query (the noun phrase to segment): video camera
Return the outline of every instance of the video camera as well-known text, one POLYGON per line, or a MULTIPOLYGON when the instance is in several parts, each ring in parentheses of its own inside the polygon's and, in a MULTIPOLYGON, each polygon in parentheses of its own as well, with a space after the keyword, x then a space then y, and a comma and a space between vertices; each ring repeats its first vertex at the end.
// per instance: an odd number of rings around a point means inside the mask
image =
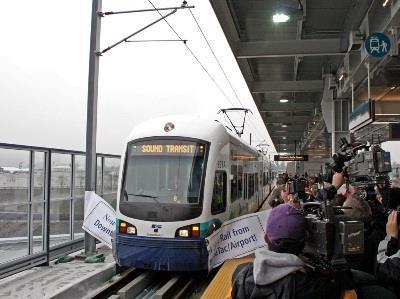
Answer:
POLYGON ((335 272, 347 269, 347 258, 363 254, 364 250, 364 234, 363 223, 359 221, 354 221, 344 216, 338 214, 338 208, 331 205, 326 198, 324 202, 315 202, 305 203, 303 207, 306 214, 306 219, 309 233, 303 253, 306 258, 314 267, 330 272, 335 272))
POLYGON ((392 171, 391 166, 390 152, 387 152, 382 149, 379 144, 370 145, 364 144, 352 147, 345 138, 341 138, 340 151, 332 156, 332 163, 326 164, 324 180, 331 183, 334 172, 340 172, 345 171, 346 178, 348 176, 349 183, 356 187, 360 187, 367 191, 371 192, 371 188, 375 185, 389 185, 389 179, 388 173, 392 171), (347 168, 344 167, 347 162, 347 168))
POLYGON ((301 192, 305 192, 305 188, 306 182, 304 179, 292 179, 294 180, 290 180, 287 182, 288 190, 289 194, 295 194, 301 192))

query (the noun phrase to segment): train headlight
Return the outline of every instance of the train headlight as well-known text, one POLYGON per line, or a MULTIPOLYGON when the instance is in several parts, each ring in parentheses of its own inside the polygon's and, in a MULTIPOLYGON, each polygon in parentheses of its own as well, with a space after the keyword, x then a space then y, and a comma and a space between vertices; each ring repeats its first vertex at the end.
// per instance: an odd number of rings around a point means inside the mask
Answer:
POLYGON ((187 229, 181 229, 178 231, 179 237, 189 237, 189 230, 187 229))
POLYGON ((120 233, 126 233, 127 231, 127 225, 126 223, 121 221, 120 223, 119 230, 120 233))
POLYGON ((119 223, 119 233, 135 235, 137 234, 137 231, 135 226, 128 223, 120 220, 119 223))
POLYGON ((188 238, 199 238, 200 236, 200 225, 198 224, 192 224, 194 225, 190 225, 183 227, 179 228, 176 232, 175 236, 177 237, 188 238))
POLYGON ((136 235, 136 227, 132 226, 128 226, 127 229, 127 234, 131 234, 136 235))
POLYGON ((196 238, 200 236, 200 227, 197 225, 193 225, 192 228, 192 238, 196 238))

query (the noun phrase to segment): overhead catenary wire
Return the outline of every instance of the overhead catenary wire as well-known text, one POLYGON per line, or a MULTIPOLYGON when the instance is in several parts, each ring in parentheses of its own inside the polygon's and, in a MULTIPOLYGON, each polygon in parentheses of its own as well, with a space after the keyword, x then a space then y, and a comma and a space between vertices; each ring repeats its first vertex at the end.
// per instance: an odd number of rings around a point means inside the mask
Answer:
MULTIPOLYGON (((227 101, 232 105, 234 105, 230 99, 229 98, 216 81, 194 53, 187 44, 187 40, 183 39, 166 19, 163 19, 166 23, 178 38, 181 41, 185 41, 184 44, 186 48, 190 53, 212 81, 220 92, 221 92, 227 101)), ((150 0, 148 0, 152 7, 157 11, 159 15, 163 15, 161 13, 150 0)), ((218 105, 219 110, 223 108, 218 105)))
MULTIPOLYGON (((232 84, 227 75, 220 62, 210 44, 207 38, 198 21, 194 15, 191 9, 189 7, 189 11, 197 26, 202 35, 210 50, 212 54, 223 74, 225 78, 233 92, 237 100, 242 107, 243 108, 245 108, 243 104, 239 98, 232 84)), ((263 136, 258 129, 254 124, 251 119, 250 117, 249 119, 250 123, 257 132, 262 136, 263 136)))
MULTIPOLYGON (((214 78, 199 59, 191 49, 186 42, 184 44, 186 48, 201 67, 206 73, 208 76, 213 82, 218 89, 223 95, 228 102, 233 106, 234 106, 233 102, 232 102, 224 91, 214 78)), ((235 95, 241 106, 244 108, 244 107, 236 93, 227 76, 214 53, 214 51, 212 51, 214 58, 218 61, 218 63, 235 95)), ((165 19, 164 20, 166 23, 178 38, 179 40, 183 41, 183 39, 182 38, 169 22, 165 19)), ((151 0, 147 0, 156 11, 157 11, 160 16, 162 16, 161 12, 154 5, 151 0)), ((250 124, 252 124, 255 129, 260 135, 261 137, 264 134, 260 134, 259 130, 254 125, 251 120, 250 118, 250 124)), ((197 21, 196 22, 198 25, 200 30, 202 31, 197 21)), ((211 50, 212 50, 211 47, 208 42, 207 43, 211 50)), ((203 33, 203 37, 207 40, 205 36, 203 33)), ((192 16, 194 17, 193 13, 192 16)))
POLYGON ((189 8, 190 13, 202 35, 215 59, 225 78, 233 91, 233 92, 241 105, 243 106, 239 98, 230 81, 220 62, 212 48, 200 25, 198 22, 191 9, 189 8))
MULTIPOLYGON (((208 76, 213 82, 219 90, 229 102, 230 102, 232 106, 233 104, 225 93, 220 86, 201 62, 198 58, 186 43, 184 43, 184 44, 187 49, 206 73, 208 76)), ((178 39, 183 41, 183 39, 181 37, 168 21, 165 18, 164 20, 171 29, 175 34, 178 38, 178 39)), ((158 13, 158 14, 162 15, 157 9, 151 0, 148 0, 148 1, 152 6, 158 13)))
POLYGON ((151 40, 126 40, 124 41, 129 43, 142 42, 181 42, 185 43, 188 41, 186 40, 180 40, 164 39, 153 39, 151 40))

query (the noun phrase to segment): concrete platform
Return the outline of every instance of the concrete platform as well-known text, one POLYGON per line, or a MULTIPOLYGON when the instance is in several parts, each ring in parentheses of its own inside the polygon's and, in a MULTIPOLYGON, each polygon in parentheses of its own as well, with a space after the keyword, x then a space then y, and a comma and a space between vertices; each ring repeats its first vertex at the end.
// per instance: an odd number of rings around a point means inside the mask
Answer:
MULTIPOLYGON (((115 262, 110 249, 104 247, 98 249, 98 253, 103 253, 106 258, 104 263, 87 264, 82 260, 76 259, 68 263, 62 263, 56 264, 53 261, 50 266, 33 268, 0 280, 0 298, 55 298, 60 299, 81 298, 100 286, 110 279, 115 273, 115 262)), ((79 252, 71 255, 75 257, 79 252)))
MULTIPOLYGON (((98 248, 98 253, 103 253, 106 258, 104 263, 89 264, 77 259, 68 263, 55 264, 53 261, 50 266, 44 267, 36 267, 0 280, 0 298, 30 298, 34 299, 43 298, 55 298, 59 299, 82 298, 86 297, 94 291, 105 284, 116 273, 116 264, 112 255, 111 250, 105 247, 98 248)), ((274 192, 271 193, 260 210, 270 209, 268 201, 274 192)), ((70 255, 73 256, 78 255, 80 252, 70 255)))

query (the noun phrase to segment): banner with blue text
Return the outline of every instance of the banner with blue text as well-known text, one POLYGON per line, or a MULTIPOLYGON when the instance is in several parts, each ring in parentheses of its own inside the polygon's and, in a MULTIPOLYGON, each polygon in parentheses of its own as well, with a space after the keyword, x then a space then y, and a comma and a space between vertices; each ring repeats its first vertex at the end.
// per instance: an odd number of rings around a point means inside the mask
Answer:
POLYGON ((254 253, 255 249, 267 246, 264 240, 266 219, 267 220, 270 210, 265 210, 260 212, 249 214, 235 218, 223 223, 220 228, 207 238, 207 247, 209 255, 209 270, 210 270, 218 266, 228 259, 242 257, 254 253))
POLYGON ((87 232, 110 248, 112 247, 111 242, 111 238, 112 234, 115 230, 115 221, 116 215, 115 211, 112 206, 94 192, 92 191, 85 191, 85 207, 84 220, 82 228, 87 232))

